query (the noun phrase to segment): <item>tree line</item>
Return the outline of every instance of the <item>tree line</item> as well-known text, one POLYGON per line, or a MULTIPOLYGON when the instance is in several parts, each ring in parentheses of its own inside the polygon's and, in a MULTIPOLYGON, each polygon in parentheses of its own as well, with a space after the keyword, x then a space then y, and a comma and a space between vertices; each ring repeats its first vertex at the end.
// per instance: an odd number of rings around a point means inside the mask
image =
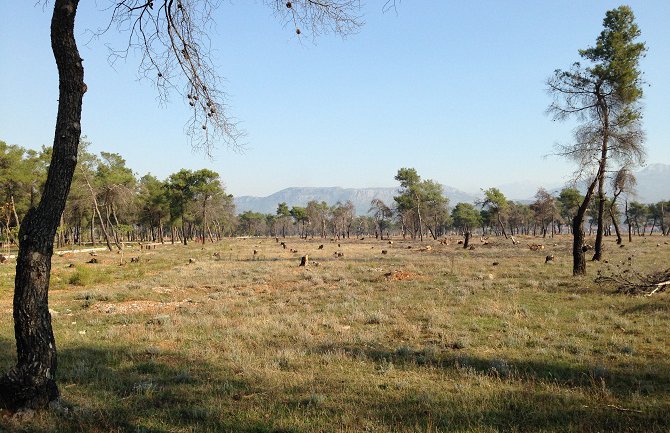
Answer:
MULTIPOLYGON (((98 156, 89 151, 90 143, 84 141, 79 145, 78 160, 69 195, 54 240, 57 247, 68 245, 105 245, 110 249, 121 248, 124 242, 187 242, 194 239, 214 241, 233 234, 236 226, 236 219, 232 195, 226 193, 218 173, 207 169, 193 170, 183 169, 161 180, 149 173, 139 177, 129 168, 121 154, 102 151, 98 156)), ((0 243, 17 244, 21 221, 28 211, 40 199, 49 164, 51 149, 43 147, 39 152, 0 141, 0 199, 3 204, 0 226, 0 243)))
MULTIPOLYGON (((510 200, 496 187, 483 190, 483 198, 475 203, 457 203, 452 209, 440 183, 433 180, 422 180, 415 168, 400 168, 395 178, 400 184, 397 197, 389 204, 378 198, 372 199, 367 215, 356 215, 354 205, 349 201, 332 205, 323 201, 311 200, 304 207, 279 203, 275 213, 244 212, 238 216, 237 235, 284 237, 289 236, 347 238, 351 236, 374 236, 378 238, 397 236, 421 240, 425 238, 437 239, 448 234, 511 235, 552 236, 556 234, 572 234, 572 222, 584 197, 577 188, 567 187, 553 195, 542 188, 538 189, 533 202, 526 203, 510 200)), ((604 236, 617 236, 617 242, 622 243, 622 227, 628 228, 631 235, 670 234, 670 201, 645 204, 635 201, 619 203, 619 190, 613 189, 613 197, 608 197, 605 204, 608 217, 603 223, 604 236)), ((591 236, 598 227, 598 207, 593 201, 586 212, 585 229, 591 236)))
MULTIPOLYGON (((457 203, 452 209, 440 183, 422 179, 414 168, 400 168, 395 178, 399 183, 398 195, 388 204, 378 198, 372 199, 367 215, 357 215, 352 201, 329 204, 324 201, 311 200, 303 207, 279 202, 275 213, 267 214, 249 211, 236 215, 233 196, 225 192, 219 174, 207 169, 178 171, 161 180, 150 174, 137 177, 120 154, 102 151, 98 156, 89 151, 90 143, 84 141, 79 146, 78 162, 69 196, 56 233, 55 243, 58 248, 68 245, 106 245, 109 249, 120 248, 124 242, 162 242, 215 241, 231 235, 284 237, 288 236, 348 238, 352 236, 373 236, 380 238, 395 236, 422 240, 426 238, 437 239, 445 234, 520 235, 544 236, 572 232, 572 222, 585 196, 570 186, 553 195, 540 187, 532 204, 510 201, 497 187, 483 190, 483 199, 476 203, 457 203)), ((28 210, 39 200, 48 168, 51 149, 44 147, 38 151, 0 142, 0 200, 3 204, 0 225, 0 243, 16 244, 21 220, 28 210)), ((613 182, 612 195, 604 202, 609 218, 603 223, 604 236, 615 235, 622 242, 622 227, 627 228, 630 235, 670 234, 670 201, 647 204, 634 201, 621 203, 617 200, 623 190, 613 182)), ((598 226, 598 206, 593 201, 586 211, 585 228, 591 236, 598 226)), ((632 184, 632 174, 627 173, 627 182, 632 184)))

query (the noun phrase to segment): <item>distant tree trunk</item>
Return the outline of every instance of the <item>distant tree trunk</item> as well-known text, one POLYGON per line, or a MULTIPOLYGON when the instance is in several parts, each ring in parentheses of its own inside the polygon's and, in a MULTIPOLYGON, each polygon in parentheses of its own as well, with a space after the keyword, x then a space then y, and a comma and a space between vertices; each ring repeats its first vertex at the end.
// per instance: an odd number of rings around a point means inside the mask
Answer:
POLYGON ((614 213, 613 206, 611 206, 609 210, 612 222, 614 226, 617 238, 616 244, 620 244, 622 243, 622 239, 618 223, 614 213))
POLYGON ((93 210, 91 217, 90 228, 91 243, 94 248, 95 246, 95 235, 94 237, 95 229, 94 223, 95 221, 95 214, 93 210))
POLYGON ((88 179, 86 175, 83 176, 85 180, 92 197, 92 199, 95 211, 96 212, 100 222, 101 230, 105 239, 109 251, 113 250, 111 245, 107 231, 101 214, 99 208, 96 196, 88 179))
POLYGON ((508 237, 505 230, 505 227, 499 212, 498 213, 497 217, 503 236, 504 234, 505 239, 509 238, 508 237))
POLYGON ((185 219, 183 213, 181 217, 182 221, 181 229, 182 235, 182 241, 184 245, 187 245, 187 235, 185 227, 185 219))
POLYGON ((11 206, 13 214, 16 224, 17 228, 21 229, 20 228, 20 224, 21 222, 19 219, 16 209, 13 193, 10 197, 11 202, 11 206))
POLYGON ((464 249, 467 249, 469 245, 469 241, 471 236, 470 230, 466 228, 466 230, 464 234, 464 249))
POLYGON ((77 151, 81 133, 81 123, 82 101, 85 90, 82 61, 79 55, 74 36, 74 23, 78 0, 56 0, 51 23, 51 43, 59 74, 59 102, 51 162, 40 203, 25 215, 19 234, 19 251, 17 259, 13 308, 14 326, 17 348, 17 365, 0 379, 0 406, 12 409, 45 407, 60 395, 55 381, 57 365, 56 348, 48 305, 48 293, 54 238, 66 202, 77 160, 77 151))
POLYGON ((625 212, 626 220, 628 228, 628 237, 629 243, 632 242, 632 226, 629 215, 628 206, 628 202, 626 199, 625 206, 625 212))
POLYGON ((661 235, 665 236, 666 232, 665 228, 664 211, 664 204, 662 201, 660 204, 660 227, 661 235))

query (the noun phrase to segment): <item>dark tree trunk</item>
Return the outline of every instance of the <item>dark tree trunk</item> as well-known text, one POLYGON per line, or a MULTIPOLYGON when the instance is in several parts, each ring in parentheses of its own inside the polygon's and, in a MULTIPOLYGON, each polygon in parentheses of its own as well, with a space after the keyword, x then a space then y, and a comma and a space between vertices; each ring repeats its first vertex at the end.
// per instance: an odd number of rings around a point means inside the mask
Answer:
POLYGON ((464 249, 468 248, 471 235, 470 231, 467 228, 464 234, 464 242, 463 247, 464 249))
POLYGON ((59 74, 59 101, 52 158, 42 197, 37 207, 29 210, 23 221, 19 235, 20 245, 17 259, 13 308, 15 335, 17 346, 17 365, 0 379, 0 405, 12 409, 45 407, 60 395, 55 381, 57 363, 56 348, 48 305, 48 290, 54 239, 69 191, 77 160, 77 151, 81 133, 82 100, 85 89, 83 67, 74 36, 74 24, 78 0, 56 0, 51 23, 51 43, 59 74))
POLYGON ((573 275, 586 275, 586 261, 584 247, 584 242, 585 236, 583 224, 585 215, 588 209, 595 187, 598 177, 589 185, 589 187, 582 202, 577 211, 572 223, 573 239, 573 275))
POLYGON ((594 248, 594 254, 591 260, 598 261, 602 260, 602 248, 604 225, 604 215, 605 199, 604 184, 607 155, 607 141, 605 138, 601 156, 598 180, 598 203, 597 230, 594 248))
POLYGON ((622 239, 618 223, 612 207, 611 207, 609 212, 610 212, 611 219, 614 226, 617 238, 616 243, 618 244, 622 244, 622 239))
POLYGON ((628 241, 631 242, 632 242, 632 224, 629 217, 628 208, 628 203, 626 199, 625 206, 625 212, 626 220, 628 227, 628 241))
POLYGON ((585 234, 583 227, 583 216, 580 217, 579 212, 578 215, 574 217, 573 222, 573 275, 586 275, 586 262, 585 251, 583 250, 585 234))

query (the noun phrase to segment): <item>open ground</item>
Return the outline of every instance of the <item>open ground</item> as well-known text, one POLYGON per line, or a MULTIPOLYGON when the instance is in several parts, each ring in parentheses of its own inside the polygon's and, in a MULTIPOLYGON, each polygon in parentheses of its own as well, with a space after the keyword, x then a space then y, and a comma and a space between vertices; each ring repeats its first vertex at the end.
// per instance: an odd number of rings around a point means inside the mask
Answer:
MULTIPOLYGON (((571 237, 559 236, 552 238, 522 238, 518 246, 502 238, 474 239, 475 250, 464 250, 454 236, 448 243, 374 240, 312 240, 286 239, 286 250, 272 238, 229 239, 215 244, 160 245, 151 250, 128 246, 122 254, 106 252, 53 255, 50 302, 59 358, 58 378, 63 402, 53 410, 1 418, 0 430, 47 432, 523 432, 665 432, 670 430, 670 297, 665 293, 630 298, 593 282, 597 271, 620 264, 644 271, 665 270, 670 262, 670 241, 660 236, 637 238, 620 249, 611 238, 605 242, 605 263, 589 263, 589 276, 572 278, 571 237), (297 267, 304 253, 311 259, 308 267, 297 267), (529 244, 544 243, 543 250, 530 251, 529 244), (555 255, 555 261, 545 264, 546 255, 555 255), (98 263, 87 263, 95 253, 98 263)), ((12 316, 14 260, 0 266, 0 369, 7 370, 15 363, 12 316)))

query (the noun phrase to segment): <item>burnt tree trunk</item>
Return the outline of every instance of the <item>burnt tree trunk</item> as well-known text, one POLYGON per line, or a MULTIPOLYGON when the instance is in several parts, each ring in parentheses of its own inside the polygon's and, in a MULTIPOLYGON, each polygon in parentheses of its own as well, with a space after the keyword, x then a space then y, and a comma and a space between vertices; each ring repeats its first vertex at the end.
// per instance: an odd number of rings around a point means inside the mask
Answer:
POLYGON ((60 395, 55 381, 57 363, 56 348, 48 305, 48 293, 54 238, 70 187, 77 160, 77 150, 81 133, 81 118, 83 94, 86 90, 82 63, 74 36, 74 25, 78 0, 56 0, 51 23, 51 43, 59 74, 59 101, 52 157, 42 197, 37 207, 29 210, 24 218, 19 234, 20 245, 17 260, 13 309, 15 335, 17 346, 17 365, 0 379, 0 405, 14 410, 22 408, 43 408, 60 395))

